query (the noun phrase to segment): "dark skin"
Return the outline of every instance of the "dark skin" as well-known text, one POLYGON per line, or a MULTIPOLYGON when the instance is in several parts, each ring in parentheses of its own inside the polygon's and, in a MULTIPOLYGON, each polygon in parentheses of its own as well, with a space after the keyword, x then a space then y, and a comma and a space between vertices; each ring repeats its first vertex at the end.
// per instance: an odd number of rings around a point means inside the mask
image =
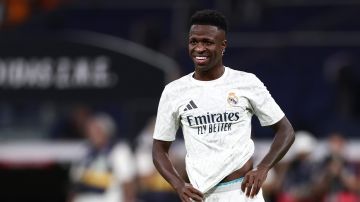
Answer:
POLYGON ((195 65, 195 72, 193 76, 195 79, 205 81, 213 80, 218 78, 222 75, 224 71, 224 67, 222 61, 222 54, 226 47, 227 43, 225 36, 225 32, 219 29, 215 26, 203 25, 193 25, 190 29, 189 36, 189 40, 188 49, 190 58, 192 59, 195 65), (205 57, 206 59, 201 60, 196 57, 205 57))
POLYGON ((202 193, 198 190, 194 188, 191 184, 184 181, 174 167, 169 158, 168 152, 172 142, 156 140, 154 138, 153 145, 153 151, 152 149, 153 161, 155 166, 161 174, 170 184, 174 188, 178 194, 182 202, 191 202, 190 198, 196 201, 202 201, 203 197, 204 197, 202 193))
POLYGON ((252 198, 257 195, 266 179, 268 171, 284 156, 291 146, 295 139, 294 131, 289 121, 285 116, 280 121, 270 126, 273 130, 275 132, 275 136, 268 152, 257 166, 256 168, 252 170, 245 174, 244 179, 241 186, 242 191, 246 193, 246 196, 252 198))
MULTIPOLYGON (((193 76, 195 79, 205 81, 213 80, 219 78, 224 72, 224 68, 222 60, 222 56, 227 44, 225 31, 220 29, 215 26, 207 25, 192 25, 189 34, 189 54, 195 65, 195 72, 193 76)), ((269 151, 264 157, 257 167, 245 174, 241 189, 245 192, 247 196, 253 198, 259 191, 267 176, 268 171, 283 157, 290 147, 295 138, 293 129, 286 116, 272 126, 271 127, 275 133, 275 136, 269 151)), ((172 186, 177 192, 182 202, 198 201, 202 201, 204 195, 190 184, 184 181, 177 172, 170 160, 168 154, 171 142, 155 140, 153 142, 153 159, 155 166, 161 174, 172 186)))

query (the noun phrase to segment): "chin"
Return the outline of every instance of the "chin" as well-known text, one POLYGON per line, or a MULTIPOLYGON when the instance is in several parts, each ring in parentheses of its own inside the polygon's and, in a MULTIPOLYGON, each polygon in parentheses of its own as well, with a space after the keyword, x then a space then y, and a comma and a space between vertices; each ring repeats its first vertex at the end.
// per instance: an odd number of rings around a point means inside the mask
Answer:
POLYGON ((204 72, 209 70, 212 68, 207 65, 196 65, 195 68, 196 66, 196 70, 204 72))

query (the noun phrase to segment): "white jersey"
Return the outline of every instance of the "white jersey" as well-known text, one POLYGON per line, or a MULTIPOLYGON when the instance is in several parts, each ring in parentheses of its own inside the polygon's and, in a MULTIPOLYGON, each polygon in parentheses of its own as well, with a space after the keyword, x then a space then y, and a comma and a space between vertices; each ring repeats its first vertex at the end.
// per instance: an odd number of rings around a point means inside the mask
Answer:
POLYGON ((225 66, 225 72, 220 78, 210 81, 203 81, 197 80, 192 77, 193 73, 187 75, 170 83, 165 87, 160 99, 154 134, 153 138, 158 140, 167 141, 174 141, 177 129, 180 125, 182 128, 187 152, 186 157, 186 168, 188 176, 192 185, 200 191, 204 193, 213 187, 229 174, 243 166, 251 157, 254 152, 254 144, 251 138, 251 120, 253 113, 257 116, 262 126, 271 125, 279 121, 284 115, 284 114, 261 81, 253 74, 235 70, 225 66))

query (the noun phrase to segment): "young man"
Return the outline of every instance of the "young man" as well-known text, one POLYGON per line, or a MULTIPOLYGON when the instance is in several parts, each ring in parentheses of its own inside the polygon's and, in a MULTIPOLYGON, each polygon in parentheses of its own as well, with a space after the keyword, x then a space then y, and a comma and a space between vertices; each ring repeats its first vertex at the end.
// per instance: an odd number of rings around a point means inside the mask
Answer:
POLYGON ((156 167, 162 175, 172 186, 177 192, 182 201, 186 202, 195 201, 225 201, 229 202, 254 201, 264 201, 261 192, 261 187, 269 171, 283 156, 288 150, 295 138, 292 126, 263 84, 255 75, 223 66, 222 57, 227 44, 226 39, 227 25, 224 16, 216 11, 204 10, 194 14, 191 19, 189 35, 189 54, 195 65, 195 71, 167 85, 164 90, 160 99, 155 129, 153 137, 153 160, 156 167), (254 152, 254 144, 251 138, 251 118, 253 114, 257 116, 262 126, 271 126, 275 133, 275 137, 269 151, 257 166, 253 169, 251 157, 254 152), (168 157, 168 152, 171 142, 175 140, 175 136, 178 126, 182 127, 187 152, 186 159, 186 168, 190 183, 186 183, 177 173, 168 157))

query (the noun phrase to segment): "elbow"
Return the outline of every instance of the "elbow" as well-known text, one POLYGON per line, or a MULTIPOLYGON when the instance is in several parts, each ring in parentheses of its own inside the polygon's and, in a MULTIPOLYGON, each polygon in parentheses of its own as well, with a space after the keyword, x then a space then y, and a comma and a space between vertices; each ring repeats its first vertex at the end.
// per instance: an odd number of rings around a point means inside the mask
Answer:
POLYGON ((295 132, 292 126, 290 125, 288 129, 287 135, 288 133, 287 137, 288 136, 289 143, 291 146, 294 142, 296 137, 295 136, 295 132))
POLYGON ((295 132, 293 127, 289 120, 285 117, 277 124, 275 129, 277 132, 277 133, 281 134, 282 138, 284 138, 285 142, 287 142, 287 145, 291 146, 294 143, 295 139, 295 132))
POLYGON ((287 138, 286 138, 288 141, 290 146, 291 145, 294 143, 295 139, 295 132, 293 127, 289 120, 286 117, 282 123, 283 123, 283 128, 287 138))
POLYGON ((154 152, 152 156, 152 161, 155 168, 158 169, 159 169, 159 165, 160 165, 158 156, 156 155, 154 155, 154 152))

